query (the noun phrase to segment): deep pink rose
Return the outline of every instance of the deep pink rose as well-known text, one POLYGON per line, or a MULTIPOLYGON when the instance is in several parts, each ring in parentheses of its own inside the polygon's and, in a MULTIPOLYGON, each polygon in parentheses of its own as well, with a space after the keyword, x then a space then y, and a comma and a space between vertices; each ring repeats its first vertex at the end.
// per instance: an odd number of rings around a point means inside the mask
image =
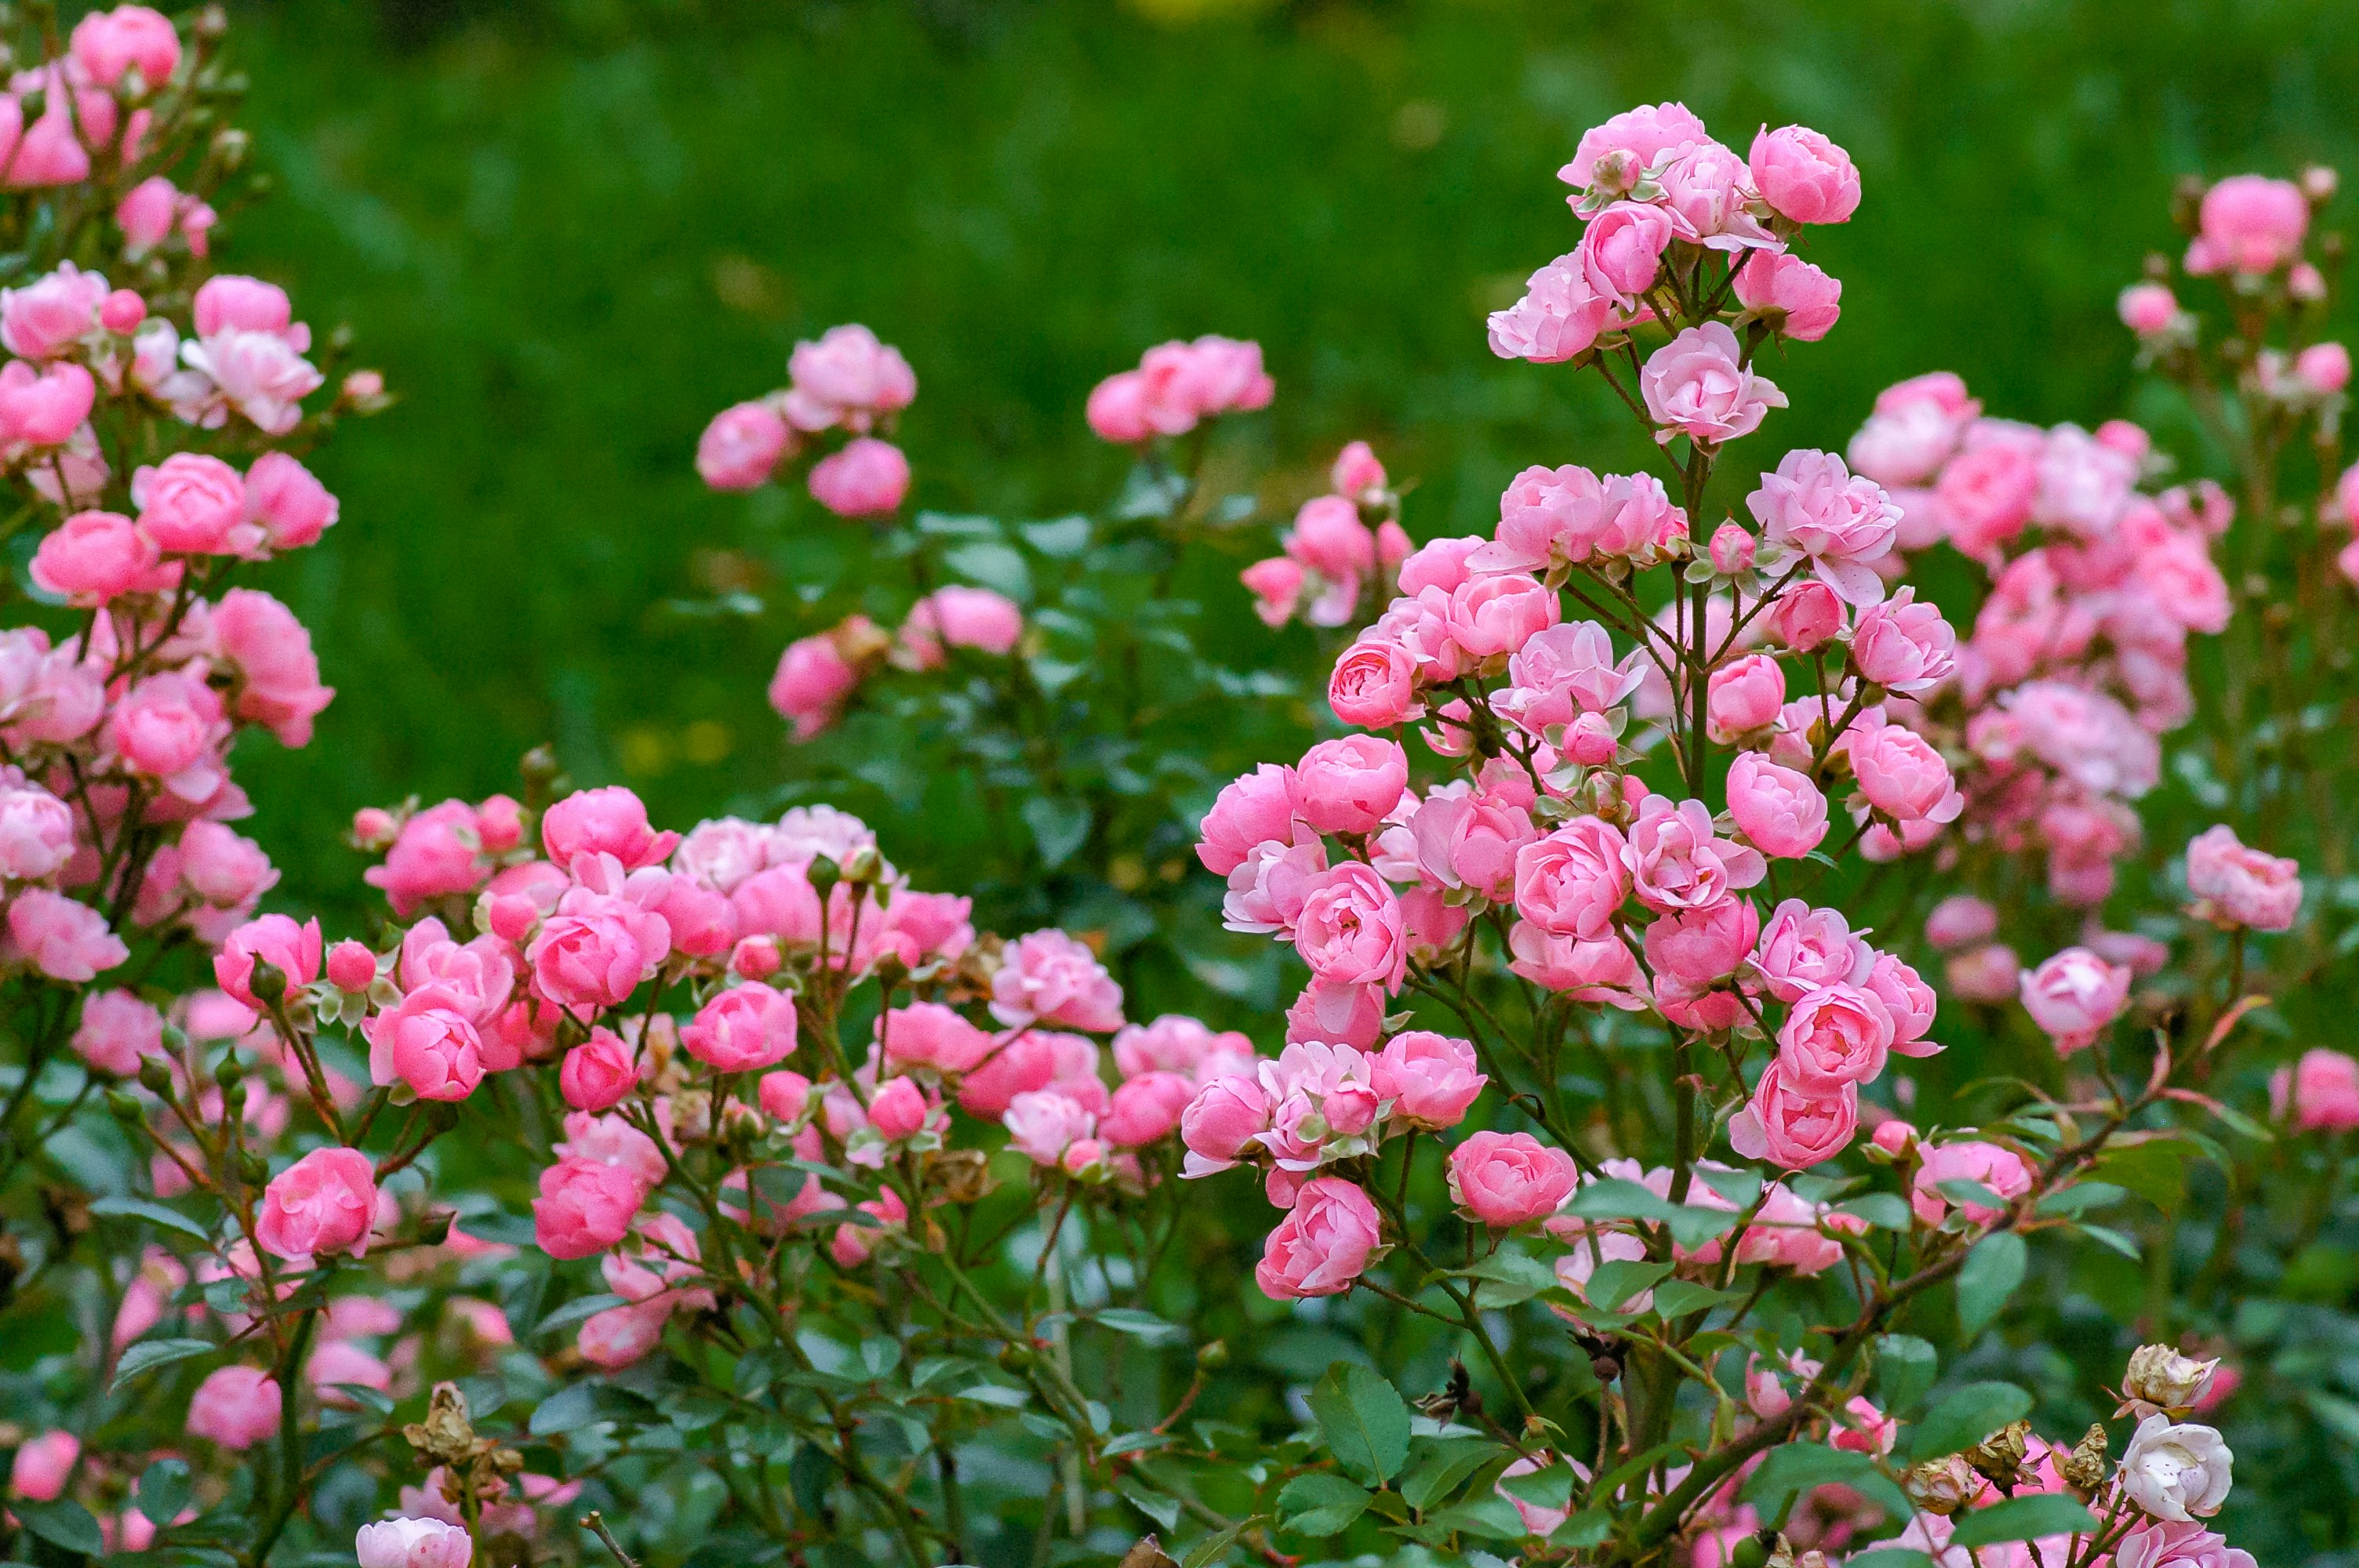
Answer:
POLYGON ((588 1256, 612 1247, 625 1238, 645 1195, 638 1177, 624 1166, 571 1155, 541 1172, 538 1196, 532 1204, 538 1244, 551 1257, 565 1260, 588 1256))
POLYGON ((1195 849, 1201 863, 1216 875, 1226 877, 1245 862, 1260 844, 1271 841, 1291 843, 1299 809, 1299 786, 1293 768, 1264 762, 1253 773, 1241 776, 1224 787, 1201 824, 1201 839, 1195 849))
POLYGON ((1359 861, 1347 861, 1327 871, 1306 898, 1296 928, 1296 948, 1319 980, 1336 985, 1372 985, 1397 991, 1406 970, 1407 948, 1403 914, 1394 891, 1373 869, 1359 861))
POLYGON ((350 1148, 332 1147, 311 1151, 268 1182, 255 1222, 255 1240, 262 1249, 281 1260, 300 1260, 343 1252, 364 1257, 376 1202, 374 1162, 365 1154, 350 1148))
POLYGON ((1425 1031, 1406 1031, 1388 1041, 1372 1066, 1371 1085, 1378 1100, 1391 1102, 1391 1117, 1412 1126, 1438 1131, 1458 1124, 1486 1083, 1471 1042, 1425 1031))
POLYGON ((1297 1195, 1292 1211, 1270 1234, 1255 1278, 1265 1293, 1275 1301, 1335 1294, 1348 1290, 1364 1271, 1380 1238, 1379 1218, 1374 1205, 1358 1186, 1342 1178, 1328 1177, 1309 1181, 1297 1195))
POLYGON ((1670 911, 1658 915, 1645 930, 1644 948, 1648 965, 1659 980, 1667 979, 1690 991, 1701 991, 1737 973, 1753 951, 1760 931, 1759 915, 1749 900, 1737 896, 1705 908, 1670 911))
POLYGON ((1834 1092, 1821 1094, 1794 1087, 1786 1080, 1783 1057, 1773 1060, 1764 1071, 1748 1105, 1731 1120, 1727 1132, 1733 1148, 1746 1159, 1765 1159, 1788 1170, 1808 1169, 1834 1157, 1848 1146, 1857 1125, 1857 1087, 1849 1082, 1834 1092))
POLYGON ((1838 982, 1810 991, 1792 1005, 1777 1033, 1782 1081, 1805 1094, 1835 1094, 1845 1087, 1871 1081, 1881 1074, 1896 1032, 1891 1014, 1881 1000, 1869 990, 1838 982))
POLYGON ((1507 1228, 1552 1215, 1571 1195, 1579 1180, 1579 1171, 1570 1153, 1544 1145, 1528 1133, 1504 1134, 1487 1130, 1475 1132, 1450 1152, 1447 1176, 1453 1200, 1462 1212, 1493 1227, 1507 1228))
MULTIPOLYGON (((602 1026, 592 1029, 588 1039, 566 1052, 560 1072, 560 1089, 567 1104, 578 1111, 601 1112, 610 1109, 632 1094, 638 1081, 638 1069, 630 1046, 612 1031, 602 1026)), ((766 1078, 762 1092, 766 1109, 768 1096, 766 1078)))
POLYGON ((1359 734, 1313 744, 1295 769, 1300 813, 1304 820, 1318 832, 1364 835, 1376 830, 1398 804, 1408 778, 1408 758, 1398 742, 1359 734))

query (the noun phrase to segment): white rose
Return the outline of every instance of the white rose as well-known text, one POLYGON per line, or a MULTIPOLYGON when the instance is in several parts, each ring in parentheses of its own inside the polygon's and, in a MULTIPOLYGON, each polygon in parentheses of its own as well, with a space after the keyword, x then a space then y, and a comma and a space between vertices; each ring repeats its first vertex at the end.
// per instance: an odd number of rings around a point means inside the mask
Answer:
POLYGON ((2173 1424, 2166 1415, 2153 1414, 2141 1421, 2119 1465, 2119 1479, 2131 1499, 2152 1517, 2177 1523, 2215 1514, 2231 1489, 2233 1454, 2216 1429, 2195 1423, 2173 1424))

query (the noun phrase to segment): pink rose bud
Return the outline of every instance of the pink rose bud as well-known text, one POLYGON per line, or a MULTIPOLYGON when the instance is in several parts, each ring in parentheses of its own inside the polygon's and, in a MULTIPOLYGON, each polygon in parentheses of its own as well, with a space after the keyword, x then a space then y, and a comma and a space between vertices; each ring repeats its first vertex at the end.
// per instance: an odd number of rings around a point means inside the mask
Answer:
POLYGON ((890 1079, 878 1089, 868 1108, 871 1124, 889 1141, 897 1141, 912 1135, 923 1127, 929 1110, 924 1097, 912 1077, 901 1076, 890 1079))
POLYGON ((379 371, 363 369, 348 373, 340 386, 343 400, 364 406, 382 399, 386 394, 385 379, 379 371))
POLYGON ((2342 392, 2349 384, 2352 376, 2352 362, 2348 348, 2338 342, 2327 341, 2312 345, 2301 351, 2294 360, 2294 375, 2309 389, 2321 395, 2329 395, 2342 392))
POLYGON ((2168 330, 2178 318, 2179 308, 2175 297, 2168 286, 2158 282, 2147 281, 2132 285, 2122 291, 2117 301, 2117 311, 2124 325, 2140 337, 2152 337, 2168 330))
POLYGON ((377 977, 376 955, 358 940, 344 939, 328 952, 325 962, 325 971, 329 979, 342 990, 353 993, 366 992, 377 977))
POLYGON ((793 1122, 800 1119, 808 1108, 812 1087, 810 1080, 801 1074, 789 1070, 780 1070, 766 1074, 759 1081, 758 1097, 760 1108, 765 1114, 781 1122, 793 1122))
POLYGON ((1527 1133, 1503 1134, 1486 1130, 1476 1132, 1450 1152, 1447 1177, 1453 1198, 1462 1211, 1492 1227, 1507 1228, 1552 1215, 1571 1195, 1579 1180, 1578 1167, 1563 1150, 1548 1147, 1527 1133))
POLYGON ((14 1456, 9 1485, 16 1495, 27 1500, 47 1501, 56 1498, 62 1490, 81 1455, 82 1443, 71 1433, 62 1430, 52 1430, 23 1441, 14 1456))
POLYGON ((1714 741, 1725 744, 1741 736, 1766 729, 1778 719, 1787 697, 1783 669, 1774 656, 1756 654, 1739 658, 1712 672, 1708 681, 1707 731, 1714 741))
MULTIPOLYGON (((1106 1141, 1119 1148, 1139 1148, 1169 1134, 1180 1125, 1180 1117, 1196 1097, 1191 1080, 1178 1072, 1154 1071, 1133 1076, 1116 1088, 1097 1130, 1106 1141)), ((1330 1097, 1329 1108, 1331 1126, 1336 1111, 1335 1097, 1330 1097)))
POLYGON ((98 317, 101 324, 112 332, 127 335, 139 326, 147 315, 146 302, 137 292, 128 289, 118 289, 108 295, 99 307, 98 317))
POLYGON ((627 1098, 637 1085, 638 1072, 631 1047, 612 1031, 602 1026, 593 1028, 588 1040, 568 1051, 560 1066, 560 1087, 566 1103, 576 1110, 596 1113, 609 1109, 627 1098))
POLYGON ((1364 1269, 1380 1238, 1380 1219, 1373 1203, 1360 1188, 1345 1179, 1328 1177, 1305 1183, 1296 1195, 1291 1211, 1266 1240, 1264 1258, 1256 1270, 1256 1283, 1271 1300, 1290 1300, 1334 1294, 1348 1291, 1364 1269))
POLYGON ((898 510, 911 483, 908 460, 897 447, 874 437, 860 437, 813 466, 807 481, 810 494, 821 504, 842 517, 886 516, 898 510))
POLYGON ((1791 124, 1775 131, 1760 130, 1751 146, 1747 160, 1755 187, 1773 211, 1797 223, 1828 224, 1846 222, 1855 211, 1861 199, 1861 178, 1845 151, 1816 130, 1791 124))
POLYGON ((729 963, 730 971, 743 979, 754 980, 765 979, 779 968, 782 961, 777 940, 768 935, 742 937, 732 952, 729 963))
POLYGON ((1889 1159, 1897 1160, 1904 1156, 1915 1142, 1918 1135, 1912 1125, 1904 1119, 1895 1117, 1887 1119, 1877 1125, 1871 1136, 1872 1146, 1889 1159))
POLYGON ((2291 1069, 2283 1069, 2272 1079, 2272 1099, 2280 1117, 2290 1111, 2298 1130, 2343 1132, 2359 1127, 2359 1063, 2349 1055, 2321 1047, 2307 1051, 2291 1069))
POLYGON ((1145 404, 1147 390, 1145 379, 1138 371, 1125 371, 1105 378, 1092 392, 1087 402, 1086 419, 1093 432, 1105 440, 1121 445, 1147 442, 1155 432, 1147 420, 1145 404))
POLYGON ((354 813, 352 827, 352 837, 356 843, 367 848, 382 848, 390 844, 397 830, 394 818, 389 812, 378 807, 363 807, 354 813))
POLYGON ((1355 440, 1346 445, 1331 467, 1331 484, 1337 494, 1356 498, 1367 492, 1382 492, 1387 485, 1387 474, 1366 441, 1355 440))
POLYGON ((270 964, 282 975, 289 990, 304 986, 320 978, 322 937, 316 918, 299 926, 289 916, 273 914, 251 921, 232 930, 213 961, 214 978, 221 989, 243 1005, 259 1013, 267 1010, 249 987, 257 959, 270 964))
POLYGON ((2308 202, 2299 188, 2288 181, 2245 174, 2220 180, 2204 194, 2199 211, 2199 231, 2184 263, 2189 273, 2206 275, 2224 270, 2251 275, 2268 273, 2296 258, 2311 218, 2308 202))
POLYGON ((1710 557, 1714 569, 1720 573, 1732 575, 1751 569, 1756 557, 1756 542, 1754 535, 1733 520, 1722 524, 1712 535, 1709 546, 1710 557))
POLYGON ((1816 580, 1803 580, 1787 589, 1767 614, 1771 629, 1787 646, 1799 653, 1810 653, 1829 643, 1845 624, 1843 604, 1830 587, 1816 580))
POLYGON ((373 1162, 357 1150, 337 1147, 314 1150, 269 1182, 255 1226, 256 1243, 266 1251, 279 1259, 297 1260, 345 1251, 364 1256, 377 1198, 373 1162))
POLYGON ((1600 767, 1612 764, 1619 751, 1619 741, 1611 721, 1603 714, 1583 712, 1574 719, 1564 733, 1561 753, 1582 765, 1600 767))
POLYGON ((485 895, 485 916, 488 928, 502 940, 516 946, 525 946, 541 917, 539 906, 529 895, 519 893, 485 895))
POLYGON ((279 1385, 262 1369, 242 1366, 228 1366, 217 1369, 206 1378, 190 1399, 185 1428, 192 1435, 211 1441, 226 1449, 244 1450, 277 1434, 283 1400, 279 1385))
POLYGON ((2288 292, 2292 298, 2304 303, 2321 303, 2328 297, 2328 287, 2324 276, 2315 265, 2306 261, 2298 261, 2288 272, 2288 292))
POLYGON ((1780 859, 1800 858, 1818 847, 1828 831, 1828 808, 1823 795, 1810 777, 1751 752, 1740 753, 1732 762, 1725 787, 1729 808, 1740 833, 1763 854, 1780 859))
POLYGON ((552 1258, 570 1260, 605 1250, 625 1238, 645 1196, 638 1178, 623 1167, 583 1157, 568 1157, 541 1172, 538 1196, 532 1204, 538 1244, 552 1258))
POLYGON ((2151 436, 2140 427, 2127 420, 2113 419, 2102 423, 2093 434, 2100 446, 2128 458, 2135 463, 2143 464, 2152 451, 2153 444, 2151 436))

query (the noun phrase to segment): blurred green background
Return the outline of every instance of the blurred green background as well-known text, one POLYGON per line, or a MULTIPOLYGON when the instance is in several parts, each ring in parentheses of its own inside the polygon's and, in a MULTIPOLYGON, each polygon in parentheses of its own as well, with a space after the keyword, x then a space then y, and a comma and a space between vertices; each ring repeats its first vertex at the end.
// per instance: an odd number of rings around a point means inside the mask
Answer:
MULTIPOLYGON (((1929 367, 1958 369, 1995 411, 2046 421, 2118 413, 2131 376, 2112 297, 2158 243, 2177 177, 2348 160, 2359 126, 2359 8, 2264 0, 2039 4, 2032 0, 1736 0, 1647 5, 1461 0, 1248 6, 1184 0, 802 4, 299 0, 236 13, 259 156, 282 187, 228 232, 224 261, 282 279, 315 324, 349 321, 403 402, 322 455, 344 516, 323 546, 271 568, 342 694, 303 753, 256 745, 243 765, 290 903, 355 910, 359 860, 338 838, 355 806, 514 787, 517 754, 551 739, 577 780, 633 783, 672 824, 761 799, 798 765, 760 696, 777 647, 746 628, 664 611, 763 504, 787 527, 831 526, 802 502, 708 494, 689 467, 697 432, 714 409, 779 384, 790 343, 841 319, 864 320, 908 352, 921 386, 903 429, 922 504, 1043 516, 1103 497, 1125 467, 1081 422, 1089 385, 1159 339, 1213 330, 1260 339, 1279 385, 1266 446, 1299 468, 1364 435, 1415 489, 1408 521, 1419 536, 1488 527, 1503 481, 1528 461, 1625 462, 1627 424, 1600 389, 1487 353, 1481 318, 1574 236, 1554 173, 1584 127, 1633 103, 1680 97, 1740 147, 1759 122, 1817 124, 1857 157, 1868 196, 1852 224, 1815 234, 1810 255, 1846 282, 1842 327, 1774 372, 1794 404, 1770 428, 1777 444, 1840 446, 1882 384, 1929 367)), ((1215 612, 1223 638, 1266 639, 1238 594, 1215 612)), ((889 850, 922 874, 924 849, 887 822, 889 850)))

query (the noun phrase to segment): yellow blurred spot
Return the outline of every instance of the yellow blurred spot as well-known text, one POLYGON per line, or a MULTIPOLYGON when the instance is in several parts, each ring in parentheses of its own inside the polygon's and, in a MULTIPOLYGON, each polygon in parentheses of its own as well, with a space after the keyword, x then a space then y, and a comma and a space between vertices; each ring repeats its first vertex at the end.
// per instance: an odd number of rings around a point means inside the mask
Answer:
POLYGON ((682 734, 682 749, 689 761, 698 765, 712 765, 725 760, 734 749, 734 734, 729 727, 716 720, 700 719, 690 723, 682 734))
POLYGON ((725 254, 716 258, 711 270, 713 293, 725 308, 760 319, 777 319, 788 314, 789 300, 786 284, 776 272, 749 257, 737 254, 725 254))
POLYGON ((1436 146, 1442 138, 1448 127, 1448 112, 1445 105, 1430 100, 1414 100, 1402 104, 1391 120, 1390 133, 1393 143, 1405 150, 1422 151, 1436 146))
POLYGON ((1112 858, 1107 868, 1107 880, 1116 890, 1126 893, 1134 892, 1146 883, 1147 869, 1142 859, 1135 854, 1122 854, 1112 858))
POLYGON ((1282 0, 1124 0, 1129 9, 1150 21, 1168 26, 1184 26, 1213 19, 1254 15, 1275 8, 1282 0))
POLYGON ((671 746, 669 737, 661 730, 651 727, 640 726, 625 730, 619 739, 620 760, 625 772, 635 776, 657 776, 668 771, 672 762, 671 746))

